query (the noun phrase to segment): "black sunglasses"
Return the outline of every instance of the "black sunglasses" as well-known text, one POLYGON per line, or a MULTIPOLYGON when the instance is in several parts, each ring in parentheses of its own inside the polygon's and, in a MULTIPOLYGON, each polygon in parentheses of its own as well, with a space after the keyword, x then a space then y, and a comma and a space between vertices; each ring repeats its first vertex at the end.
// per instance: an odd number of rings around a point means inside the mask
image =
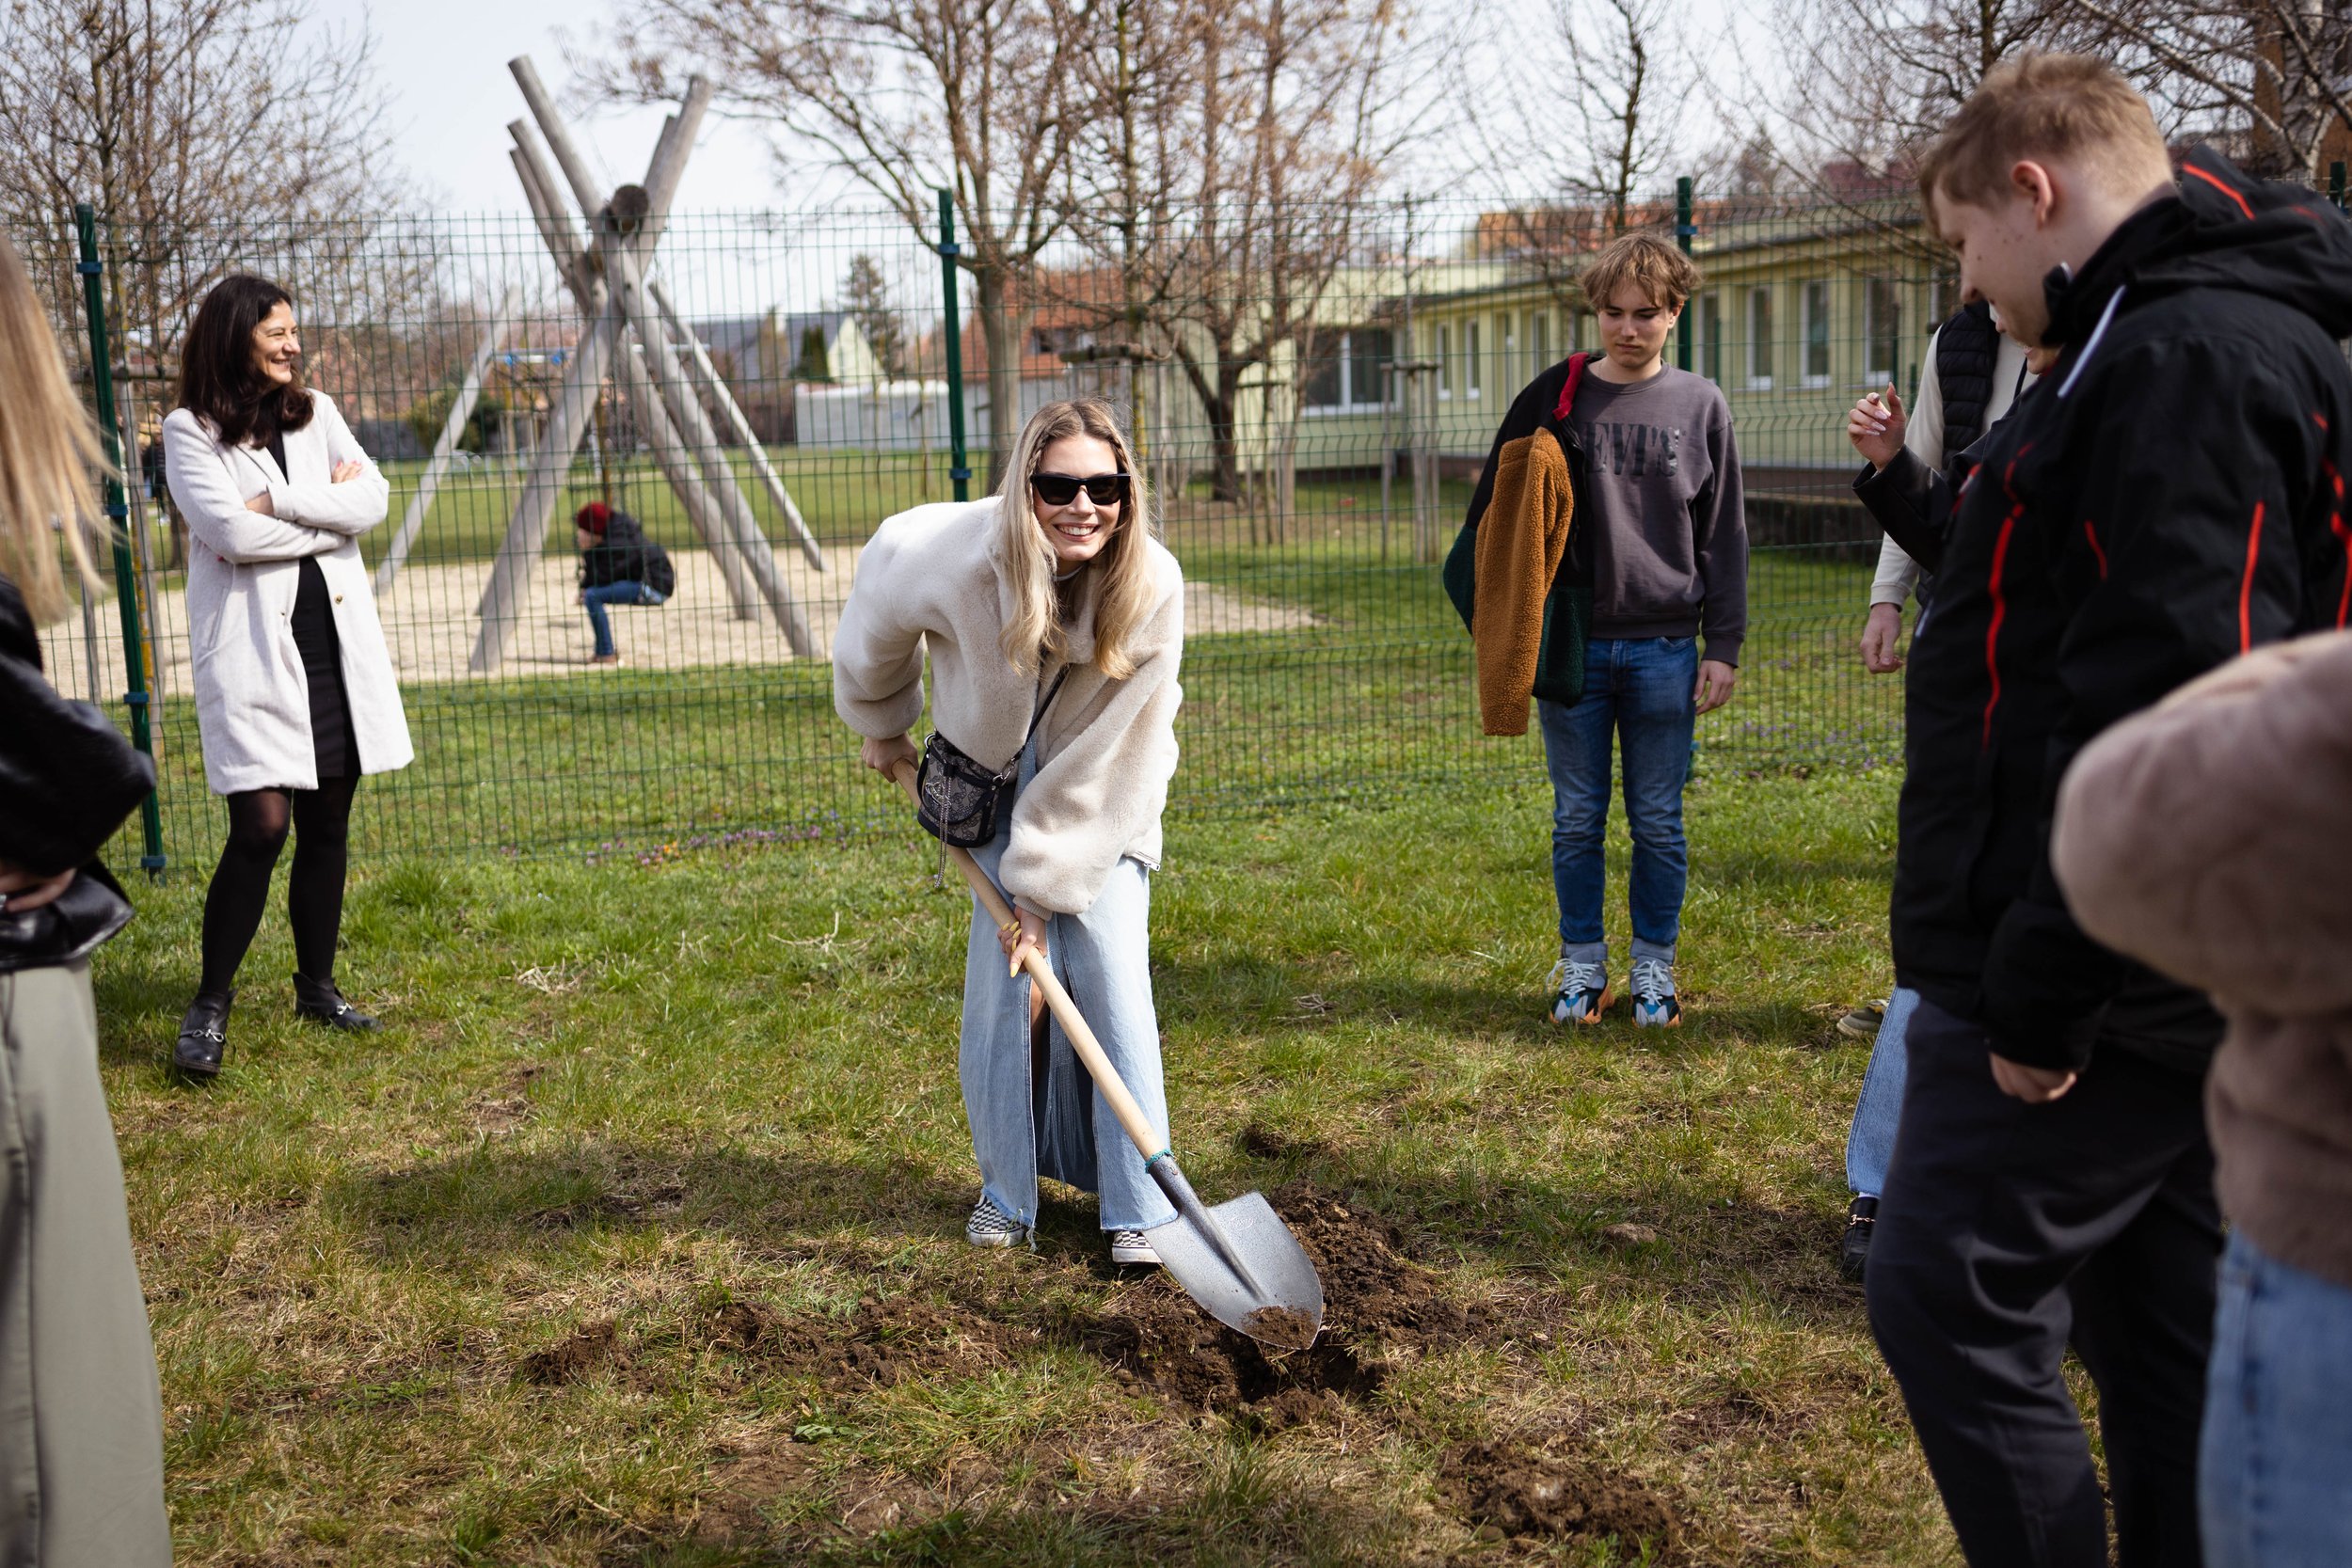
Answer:
POLYGON ((1083 477, 1041 471, 1032 475, 1030 483, 1040 499, 1048 505, 1057 507, 1072 504, 1082 487, 1096 506, 1106 507, 1125 503, 1130 492, 1130 475, 1122 471, 1083 477))

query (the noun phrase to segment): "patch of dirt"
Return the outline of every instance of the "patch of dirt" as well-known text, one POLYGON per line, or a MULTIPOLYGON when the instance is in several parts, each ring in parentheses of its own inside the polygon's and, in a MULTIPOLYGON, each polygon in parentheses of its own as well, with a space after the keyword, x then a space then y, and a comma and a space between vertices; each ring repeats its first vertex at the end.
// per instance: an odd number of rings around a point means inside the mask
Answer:
POLYGON ((1247 1316, 1244 1326, 1250 1337, 1281 1349, 1295 1350, 1308 1347, 1316 1336, 1319 1326, 1315 1318, 1306 1311, 1279 1306, 1271 1306, 1255 1310, 1247 1316))
POLYGON ((1439 1494, 1473 1526, 1490 1527, 1515 1536, 1615 1538, 1623 1547, 1648 1543, 1660 1562, 1681 1561, 1681 1525, 1665 1500, 1643 1483, 1587 1463, 1537 1452, 1509 1442, 1483 1441, 1456 1446, 1440 1459, 1439 1494))
POLYGON ((1335 1408, 1325 1397, 1359 1401, 1375 1391, 1386 1378, 1386 1365, 1359 1355, 1347 1335, 1329 1330, 1310 1348, 1296 1351, 1271 1350, 1214 1322, 1169 1282, 1156 1282, 1126 1293, 1100 1312, 1073 1316, 1057 1326, 1057 1334, 1108 1363, 1121 1378, 1150 1387, 1170 1402, 1190 1410, 1228 1413, 1266 1404, 1266 1418, 1285 1426, 1335 1408))
POLYGON ((1244 1128, 1236 1139, 1243 1152, 1259 1159, 1278 1159, 1318 1155, 1327 1151, 1328 1145, 1320 1139, 1294 1136, 1253 1120, 1244 1128))
POLYGON ((567 1338, 549 1348, 524 1356, 517 1369, 528 1382, 544 1385, 564 1385, 619 1358, 616 1322, 607 1319, 586 1324, 567 1338))
POLYGON ((1310 1182, 1290 1182, 1268 1196, 1270 1203, 1297 1237, 1321 1276, 1327 1307, 1326 1334, 1337 1332, 1399 1340, 1428 1348, 1443 1348, 1461 1342, 1485 1326, 1483 1311, 1466 1309, 1450 1296, 1439 1275, 1406 1258, 1403 1235, 1387 1220, 1310 1182))
POLYGON ((783 1314, 753 1303, 736 1301, 720 1307, 708 1322, 709 1341, 747 1354, 774 1370, 816 1376, 829 1383, 892 1386, 913 1376, 934 1374, 963 1375, 1005 1365, 1008 1343, 1015 1332, 982 1315, 909 1298, 862 1301, 847 1318, 783 1314))

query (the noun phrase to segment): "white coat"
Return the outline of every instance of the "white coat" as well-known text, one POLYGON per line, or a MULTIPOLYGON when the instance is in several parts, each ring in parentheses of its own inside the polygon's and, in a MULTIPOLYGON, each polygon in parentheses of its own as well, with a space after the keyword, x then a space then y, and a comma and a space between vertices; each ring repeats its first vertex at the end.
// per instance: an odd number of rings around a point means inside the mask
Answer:
POLYGON ((302 558, 317 559, 341 645, 343 682, 363 774, 404 768, 414 757, 400 694, 357 539, 386 517, 389 484, 359 446, 330 399, 313 390, 314 415, 302 429, 285 433, 286 473, 265 448, 228 446, 189 409, 174 410, 163 424, 167 483, 191 535, 185 600, 200 733, 209 786, 223 795, 262 788, 317 788, 307 674, 290 626, 302 558), (330 483, 334 466, 356 458, 366 471, 341 484, 330 483), (248 510, 246 499, 267 490, 275 516, 248 510))

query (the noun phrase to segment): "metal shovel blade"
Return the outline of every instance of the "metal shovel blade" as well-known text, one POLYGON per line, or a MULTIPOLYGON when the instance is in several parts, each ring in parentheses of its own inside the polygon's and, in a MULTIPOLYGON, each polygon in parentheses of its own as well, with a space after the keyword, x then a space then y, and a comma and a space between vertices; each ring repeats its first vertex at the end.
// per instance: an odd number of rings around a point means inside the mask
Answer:
POLYGON ((1232 1200, 1178 1216, 1146 1232, 1168 1272, 1203 1309, 1225 1325, 1279 1349, 1303 1349, 1311 1344, 1321 1328, 1325 1303, 1318 1275, 1297 1241, 1262 1195, 1253 1191, 1232 1200))

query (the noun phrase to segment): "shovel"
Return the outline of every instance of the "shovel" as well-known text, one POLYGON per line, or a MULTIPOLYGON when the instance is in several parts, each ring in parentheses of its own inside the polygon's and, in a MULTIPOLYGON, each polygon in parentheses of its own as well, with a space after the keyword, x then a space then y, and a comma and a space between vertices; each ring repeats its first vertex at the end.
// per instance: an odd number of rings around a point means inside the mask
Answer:
MULTIPOLYGON (((1177 1211, 1176 1217, 1146 1231, 1167 1272, 1217 1322, 1279 1349, 1303 1349, 1311 1345, 1321 1329, 1324 1301, 1319 1275, 1296 1240, 1262 1195, 1254 1191, 1211 1209, 1201 1203, 1172 1155, 1118 1074, 1043 954, 1032 948, 1025 959, 1026 970, 1105 1101, 1146 1161, 1146 1168, 1177 1211)), ((1000 927, 1017 918, 1002 894, 965 848, 944 845, 988 914, 1000 927)), ((916 790, 916 769, 902 760, 892 775, 912 798, 916 790)))

